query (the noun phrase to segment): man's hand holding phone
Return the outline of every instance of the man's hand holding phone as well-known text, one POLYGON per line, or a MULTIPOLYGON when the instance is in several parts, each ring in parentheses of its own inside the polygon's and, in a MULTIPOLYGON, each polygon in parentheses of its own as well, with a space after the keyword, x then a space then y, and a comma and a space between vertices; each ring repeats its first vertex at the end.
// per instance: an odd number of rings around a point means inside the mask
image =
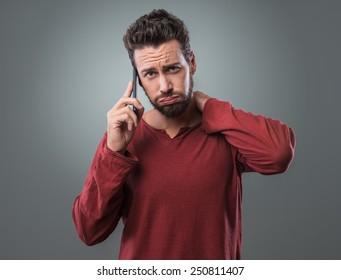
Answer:
POLYGON ((124 94, 120 99, 114 106, 113 108, 108 111, 107 116, 107 145, 110 150, 123 154, 126 150, 128 145, 132 139, 139 122, 142 117, 144 110, 144 108, 140 102, 135 98, 131 97, 133 89, 133 81, 130 81, 124 94), (136 114, 132 109, 129 105, 133 105, 136 109, 136 114))

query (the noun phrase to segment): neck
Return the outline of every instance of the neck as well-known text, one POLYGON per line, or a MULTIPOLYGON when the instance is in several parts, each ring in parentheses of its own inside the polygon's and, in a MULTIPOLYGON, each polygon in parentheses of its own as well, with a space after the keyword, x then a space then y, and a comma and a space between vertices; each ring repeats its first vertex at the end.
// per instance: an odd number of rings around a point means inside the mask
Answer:
POLYGON ((175 136, 181 127, 191 127, 195 125, 200 122, 201 118, 201 114, 196 107, 194 98, 192 97, 188 106, 185 112, 180 116, 176 118, 168 118, 158 111, 155 108, 144 115, 144 120, 150 125, 155 128, 160 129, 165 129, 170 136, 174 135, 175 136))

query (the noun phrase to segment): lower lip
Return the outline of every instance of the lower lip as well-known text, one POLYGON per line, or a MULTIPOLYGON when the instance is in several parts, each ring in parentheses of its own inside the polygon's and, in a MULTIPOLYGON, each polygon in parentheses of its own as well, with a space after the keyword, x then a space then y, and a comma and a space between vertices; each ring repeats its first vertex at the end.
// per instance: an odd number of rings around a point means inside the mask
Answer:
POLYGON ((159 101, 160 104, 163 105, 170 105, 178 102, 179 101, 179 97, 170 97, 168 98, 164 98, 159 101))

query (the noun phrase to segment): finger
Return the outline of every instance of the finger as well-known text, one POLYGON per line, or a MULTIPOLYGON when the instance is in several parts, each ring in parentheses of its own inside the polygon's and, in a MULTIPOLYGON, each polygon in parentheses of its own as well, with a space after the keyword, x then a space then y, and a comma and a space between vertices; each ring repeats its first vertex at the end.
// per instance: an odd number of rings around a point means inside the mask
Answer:
POLYGON ((127 86, 126 90, 123 96, 124 97, 130 97, 132 93, 133 87, 133 81, 129 81, 128 85, 127 86))
POLYGON ((143 107, 143 106, 138 99, 129 97, 127 98, 122 97, 114 106, 114 107, 110 110, 114 112, 123 108, 128 107, 128 105, 134 106, 137 110, 142 109, 143 107))
POLYGON ((138 122, 140 121, 143 115, 144 111, 144 107, 143 107, 139 109, 137 107, 137 115, 136 113, 138 122))
POLYGON ((115 128, 120 127, 121 130, 125 125, 127 127, 129 131, 132 131, 134 126, 135 126, 135 122, 133 118, 130 114, 126 112, 124 113, 123 113, 110 120, 108 123, 111 124, 112 128, 115 128))
POLYGON ((122 107, 126 106, 127 105, 132 105, 138 109, 142 109, 143 107, 143 106, 138 99, 130 97, 123 97, 119 100, 119 104, 121 104, 117 107, 122 107), (123 106, 121 105, 125 105, 123 106))
POLYGON ((117 110, 113 116, 114 120, 115 119, 119 117, 120 119, 122 115, 126 117, 127 119, 132 120, 135 127, 137 127, 138 122, 138 118, 134 112, 130 107, 124 107, 118 110, 117 110))

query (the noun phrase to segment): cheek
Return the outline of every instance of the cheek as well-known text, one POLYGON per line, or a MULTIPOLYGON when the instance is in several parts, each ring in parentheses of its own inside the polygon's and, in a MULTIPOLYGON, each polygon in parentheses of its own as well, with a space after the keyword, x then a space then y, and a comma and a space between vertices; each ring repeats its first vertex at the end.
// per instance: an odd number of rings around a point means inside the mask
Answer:
POLYGON ((183 90, 187 88, 189 84, 190 78, 189 73, 186 72, 188 71, 183 71, 183 72, 176 74, 178 75, 171 76, 171 82, 173 86, 174 90, 183 90))
POLYGON ((147 94, 149 97, 153 99, 157 94, 157 82, 153 81, 144 81, 142 84, 142 86, 144 90, 147 94))
POLYGON ((182 88, 183 88, 187 91, 190 86, 190 74, 188 73, 184 73, 184 76, 183 74, 181 78, 182 84, 182 88))

